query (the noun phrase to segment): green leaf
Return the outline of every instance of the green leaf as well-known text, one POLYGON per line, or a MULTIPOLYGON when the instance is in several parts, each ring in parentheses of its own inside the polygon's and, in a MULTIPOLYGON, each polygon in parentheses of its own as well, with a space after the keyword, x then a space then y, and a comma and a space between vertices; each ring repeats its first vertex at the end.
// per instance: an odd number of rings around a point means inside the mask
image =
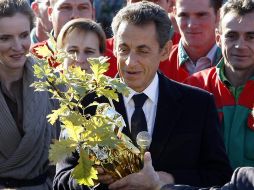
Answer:
POLYGON ((80 140, 80 133, 85 129, 81 126, 82 124, 82 123, 79 125, 73 125, 73 123, 65 117, 64 116, 61 120, 64 126, 63 126, 67 131, 68 135, 68 139, 69 138, 77 142, 81 141, 80 140))
POLYGON ((100 96, 104 96, 109 99, 112 99, 118 101, 118 94, 115 92, 116 91, 108 88, 98 88, 96 91, 97 95, 100 96))
POLYGON ((121 133, 121 137, 122 143, 124 143, 127 148, 132 152, 135 154, 139 154, 140 152, 140 150, 134 145, 132 141, 128 136, 123 133, 121 133))
POLYGON ((88 61, 91 65, 91 70, 93 71, 95 80, 98 82, 99 82, 101 77, 105 75, 102 75, 107 71, 109 67, 109 63, 107 63, 108 59, 109 58, 104 57, 100 57, 98 58, 89 58, 88 61))
POLYGON ((113 78, 115 79, 110 79, 109 83, 112 88, 115 89, 116 89, 117 92, 123 94, 124 96, 128 96, 130 94, 130 90, 128 86, 125 84, 121 82, 119 78, 113 78))
POLYGON ((58 51, 57 50, 56 47, 57 49, 56 41, 54 37, 50 34, 48 34, 49 39, 48 37, 48 43, 50 46, 50 47, 53 51, 54 52, 58 51))
POLYGON ((82 131, 81 137, 82 139, 86 139, 87 141, 85 145, 89 144, 91 146, 95 146, 98 144, 104 146, 115 147, 119 140, 113 130, 113 121, 104 116, 97 114, 95 115, 97 116, 92 116, 88 123, 87 123, 85 127, 87 130, 83 132, 82 131))
MULTIPOLYGON (((53 125, 58 118, 62 124, 62 128, 67 134, 66 139, 52 145, 50 149, 50 160, 55 163, 69 155, 78 147, 81 151, 78 151, 80 157, 78 161, 79 163, 73 170, 72 174, 78 183, 90 186, 94 185, 93 179, 97 179, 97 172, 93 167, 94 164, 99 164, 97 155, 93 153, 93 148, 97 146, 105 151, 106 158, 105 162, 121 163, 121 155, 126 163, 137 157, 128 157, 130 153, 137 152, 131 143, 122 134, 122 139, 119 139, 121 134, 119 131, 125 124, 123 120, 114 109, 113 100, 118 101, 118 92, 126 95, 130 93, 128 87, 122 83, 120 79, 113 79, 104 75, 108 68, 108 58, 102 57, 97 58, 90 58, 89 63, 91 64, 92 74, 87 73, 79 67, 74 67, 64 68, 62 64, 55 68, 50 66, 47 58, 41 59, 37 58, 34 68, 35 75, 40 79, 32 85, 39 91, 47 91, 52 94, 52 98, 58 100, 60 107, 47 116, 49 122, 53 125), (109 104, 96 103, 96 99, 92 103, 85 107, 82 104, 84 98, 95 93, 98 98, 101 96, 108 98, 109 104), (95 115, 86 114, 91 109, 96 109, 95 115), (118 156, 114 158, 116 151, 118 156)), ((52 52, 53 59, 61 60, 69 56, 62 51, 58 50, 53 38, 51 38, 52 52)), ((49 56, 47 51, 44 46, 39 52, 45 56, 49 56)), ((61 63, 61 61, 56 62, 61 63)))
POLYGON ((55 74, 54 76, 53 73, 53 68, 49 66, 50 65, 45 63, 47 62, 43 62, 40 60, 38 64, 33 65, 34 73, 34 75, 39 79, 48 78, 50 78, 48 77, 53 78, 51 77, 56 78, 55 74))
POLYGON ((77 93, 79 97, 84 97, 87 93, 88 90, 87 87, 88 86, 80 85, 77 84, 73 86, 73 90, 74 90, 76 95, 77 93))
POLYGON ((44 45, 36 47, 37 48, 34 48, 38 55, 42 56, 43 57, 48 57, 52 56, 52 52, 51 52, 46 44, 44 44, 44 45))
POLYGON ((60 108, 56 110, 52 110, 52 114, 50 114, 47 116, 48 120, 48 122, 52 125, 54 124, 61 114, 63 114, 67 111, 69 110, 67 106, 61 106, 60 108))
POLYGON ((33 66, 34 70, 34 73, 37 78, 42 79, 44 77, 44 73, 45 73, 41 67, 42 66, 36 65, 33 66))
POLYGON ((55 143, 50 145, 49 156, 49 160, 54 164, 61 161, 62 160, 67 156, 71 155, 75 150, 77 146, 77 143, 74 141, 70 139, 64 139, 59 141, 55 141, 53 142, 55 143))
POLYGON ((34 82, 34 83, 30 85, 30 87, 34 87, 35 89, 35 91, 47 91, 50 86, 47 82, 44 82, 40 81, 38 82, 34 82))
POLYGON ((72 173, 72 177, 77 180, 78 183, 82 185, 90 186, 91 187, 95 185, 94 181, 92 180, 96 180, 98 179, 97 174, 98 174, 97 170, 93 167, 94 162, 89 160, 89 155, 82 149, 80 149, 80 153, 79 155, 80 157, 78 161, 78 164, 74 169, 72 173))

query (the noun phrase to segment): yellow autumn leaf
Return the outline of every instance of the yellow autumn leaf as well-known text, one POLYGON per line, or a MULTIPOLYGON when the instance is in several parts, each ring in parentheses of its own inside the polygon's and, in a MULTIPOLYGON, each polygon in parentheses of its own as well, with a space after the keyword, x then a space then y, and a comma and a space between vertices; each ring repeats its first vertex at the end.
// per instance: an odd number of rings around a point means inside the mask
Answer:
POLYGON ((52 52, 51 52, 46 44, 44 44, 44 45, 36 47, 37 48, 34 48, 37 54, 38 55, 44 57, 44 58, 53 56, 52 52))
POLYGON ((72 172, 72 174, 73 178, 77 180, 78 183, 82 185, 86 185, 91 187, 95 185, 94 181, 92 180, 96 180, 98 179, 97 174, 98 174, 97 170, 93 167, 94 162, 89 160, 89 156, 85 151, 81 149, 79 155, 80 157, 78 161, 78 165, 76 166, 72 172))
POLYGON ((54 142, 55 143, 50 145, 49 156, 49 160, 52 162, 50 163, 56 164, 61 161, 67 156, 69 156, 76 150, 77 144, 76 142, 70 139, 62 139, 59 141, 55 140, 54 142))

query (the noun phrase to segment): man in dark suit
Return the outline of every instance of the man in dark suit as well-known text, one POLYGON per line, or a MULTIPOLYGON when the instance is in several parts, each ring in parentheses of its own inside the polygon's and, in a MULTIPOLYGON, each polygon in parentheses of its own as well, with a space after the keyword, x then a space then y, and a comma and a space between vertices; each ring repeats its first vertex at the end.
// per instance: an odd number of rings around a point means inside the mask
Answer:
MULTIPOLYGON (((160 61, 167 59, 172 45, 168 34, 171 24, 166 12, 157 5, 147 2, 141 2, 129 5, 119 11, 113 21, 112 26, 115 38, 115 44, 114 52, 118 61, 118 70, 120 78, 131 88, 130 96, 126 97, 120 95, 120 99, 119 103, 115 103, 115 107, 118 112, 122 114, 127 124, 123 132, 135 140, 134 133, 140 125, 135 128, 134 116, 137 112, 136 103, 137 105, 136 96, 141 94, 146 97, 145 101, 141 107, 139 118, 144 117, 146 129, 152 137, 152 142, 149 151, 151 152, 155 169, 162 180, 166 182, 171 182, 172 176, 176 183, 180 183, 197 186, 220 185, 224 184, 231 177, 231 170, 221 137, 218 131, 219 126, 218 121, 217 114, 212 95, 202 90, 184 85, 170 80, 161 74, 157 72, 160 61)), ((74 180, 70 176, 71 171, 77 163, 77 155, 73 153, 73 156, 66 158, 63 162, 58 164, 54 185, 54 189, 85 189, 85 187, 78 186, 74 180)), ((135 186, 137 183, 133 177, 128 183, 124 183, 117 189, 136 189, 140 190, 148 188, 141 186, 135 186)), ((100 171, 99 180, 102 183, 109 184, 113 182, 111 176, 104 175, 103 171, 100 171)))

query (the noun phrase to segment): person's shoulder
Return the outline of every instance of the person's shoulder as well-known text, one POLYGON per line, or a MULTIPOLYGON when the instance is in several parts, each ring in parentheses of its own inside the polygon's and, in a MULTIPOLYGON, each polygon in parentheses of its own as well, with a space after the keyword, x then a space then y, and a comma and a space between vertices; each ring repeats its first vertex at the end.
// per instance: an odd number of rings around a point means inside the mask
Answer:
POLYGON ((106 41, 106 47, 110 49, 113 49, 114 39, 112 36, 111 38, 107 38, 106 41))
MULTIPOLYGON (((174 44, 176 45, 173 45, 171 50, 169 54, 169 58, 168 59, 170 67, 174 67, 175 68, 177 64, 176 64, 177 62, 179 50, 179 44, 174 44)), ((169 69, 168 67, 167 69, 169 69)))
POLYGON ((199 79, 203 78, 201 79, 206 80, 210 77, 215 75, 216 73, 216 67, 213 66, 213 67, 208 68, 195 73, 190 76, 189 78, 201 78, 199 79))
POLYGON ((177 54, 178 54, 178 50, 179 44, 174 44, 172 47, 170 54, 170 56, 177 54))
POLYGON ((200 88, 208 90, 208 87, 211 85, 209 84, 215 81, 217 77, 216 67, 212 67, 207 69, 206 69, 193 74, 189 76, 189 77, 184 80, 184 83, 193 86, 200 87, 200 88))
POLYGON ((189 93, 206 94, 211 94, 205 90, 202 89, 194 86, 190 86, 190 85, 179 82, 168 78, 162 74, 161 75, 160 79, 165 83, 165 85, 169 86, 173 86, 179 90, 180 92, 185 93, 189 93))

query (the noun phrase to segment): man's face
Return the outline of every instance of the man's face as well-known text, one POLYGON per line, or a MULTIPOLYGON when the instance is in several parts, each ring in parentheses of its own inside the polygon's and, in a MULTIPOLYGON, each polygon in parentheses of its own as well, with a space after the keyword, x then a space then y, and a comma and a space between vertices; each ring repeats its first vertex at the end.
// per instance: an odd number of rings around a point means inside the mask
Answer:
POLYGON ((52 29, 52 24, 49 20, 47 11, 48 11, 49 4, 50 4, 49 0, 36 0, 38 1, 34 1, 31 6, 38 20, 38 21, 43 28, 45 32, 50 32, 52 29))
POLYGON ((55 7, 49 7, 48 12, 50 16, 50 19, 53 25, 54 35, 54 37, 57 37, 60 31, 64 24, 73 19, 80 18, 86 18, 93 19, 93 11, 94 11, 91 3, 90 0, 57 0, 57 1, 54 6, 55 7))
POLYGON ((254 71, 254 27, 253 23, 254 13, 248 13, 243 16, 239 16, 233 12, 228 12, 222 19, 220 24, 221 28, 221 31, 216 32, 216 39, 219 46, 221 47, 223 56, 224 57, 226 66, 232 70, 230 71, 239 71, 244 70, 249 71, 253 73, 254 71))
POLYGON ((154 23, 150 23, 143 25, 139 26, 131 24, 125 21, 120 24, 119 28, 115 37, 115 45, 114 52, 117 58, 119 74, 121 78, 129 87, 138 92, 141 92, 149 86, 153 79, 157 71, 160 62, 168 57, 168 47, 169 43, 168 42, 164 48, 160 49, 159 44, 157 40, 155 27, 154 23))
POLYGON ((214 8, 210 6, 210 0, 176 0, 176 4, 175 11, 177 24, 179 28, 183 43, 184 47, 194 48, 196 49, 203 48, 205 43, 209 50, 215 42, 215 29, 217 20, 214 8))
MULTIPOLYGON (((160 6, 168 12, 173 0, 147 0, 149 1, 159 5, 160 6)), ((128 3, 133 3, 143 1, 141 0, 128 0, 128 3)))

